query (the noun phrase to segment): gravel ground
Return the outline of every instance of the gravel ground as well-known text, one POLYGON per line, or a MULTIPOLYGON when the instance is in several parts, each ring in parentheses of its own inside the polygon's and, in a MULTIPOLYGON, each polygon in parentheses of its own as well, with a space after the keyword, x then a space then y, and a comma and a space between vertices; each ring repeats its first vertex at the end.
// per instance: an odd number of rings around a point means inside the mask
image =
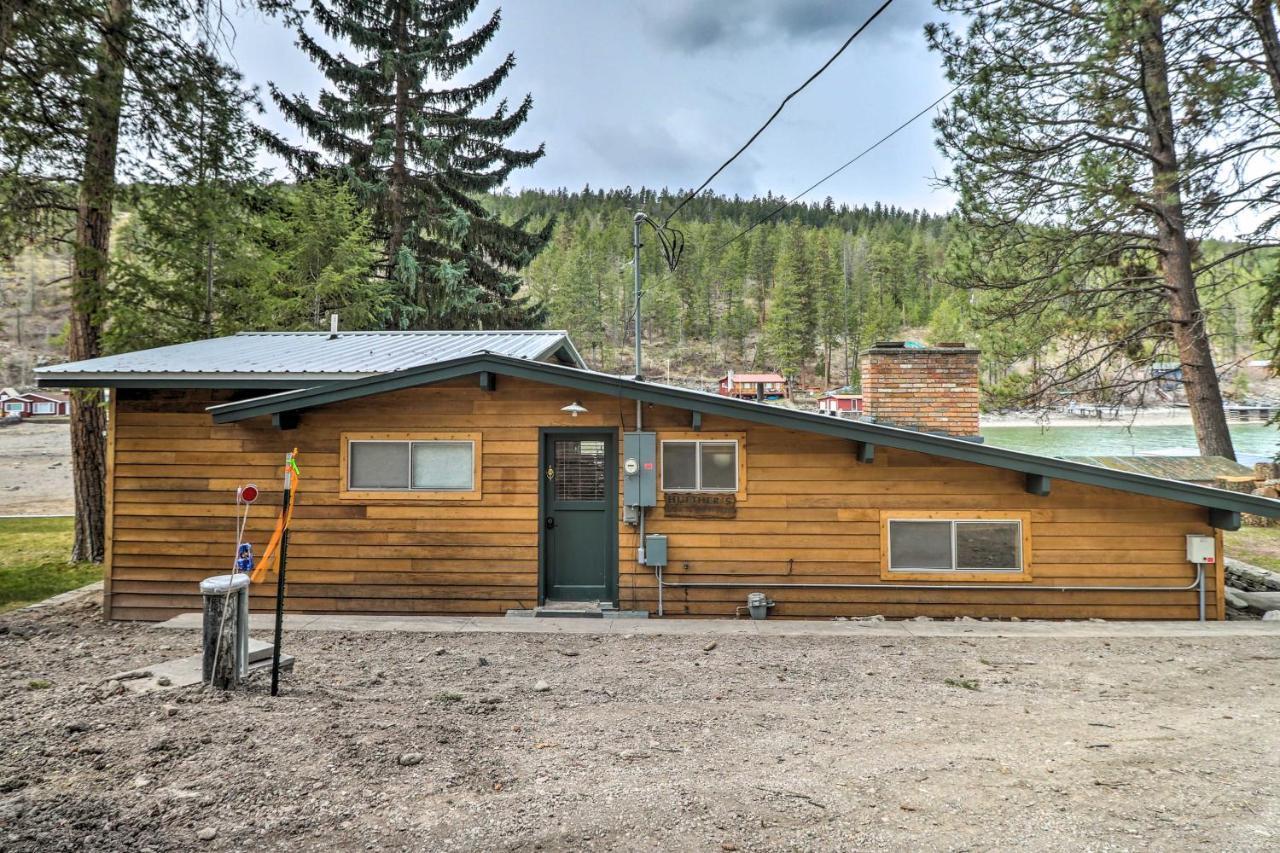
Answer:
POLYGON ((0 427, 0 504, 0 515, 71 514, 74 510, 73 486, 71 474, 69 427, 67 423, 32 422, 28 420, 16 425, 0 427))
POLYGON ((196 651, 196 633, 100 621, 96 601, 84 598, 59 607, 0 616, 0 848, 8 850, 596 850, 1027 849, 1092 850, 1168 849, 1259 850, 1280 847, 1280 730, 1275 723, 1280 644, 1273 638, 1200 640, 729 638, 484 634, 286 634, 286 648, 300 660, 273 700, 261 675, 231 695, 190 688, 138 697, 112 688, 107 675, 196 651))

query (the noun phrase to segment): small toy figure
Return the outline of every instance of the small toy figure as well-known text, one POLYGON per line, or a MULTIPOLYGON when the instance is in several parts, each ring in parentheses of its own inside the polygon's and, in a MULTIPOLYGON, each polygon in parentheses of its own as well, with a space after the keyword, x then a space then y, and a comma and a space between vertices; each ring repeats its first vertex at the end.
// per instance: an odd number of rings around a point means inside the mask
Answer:
POLYGON ((247 573, 252 572, 254 565, 254 561, 252 551, 251 544, 247 542, 243 542, 239 546, 235 563, 235 571, 238 573, 247 573))

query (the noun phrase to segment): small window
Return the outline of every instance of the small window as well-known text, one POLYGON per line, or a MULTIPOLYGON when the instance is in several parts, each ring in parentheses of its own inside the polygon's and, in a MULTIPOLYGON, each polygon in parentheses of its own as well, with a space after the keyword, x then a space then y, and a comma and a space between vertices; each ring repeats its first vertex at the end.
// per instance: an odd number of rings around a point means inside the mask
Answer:
POLYGON ((20 412, 24 409, 24 404, 20 402, 7 402, 3 405, 6 412, 20 412))
POLYGON ((473 446, 471 442, 449 441, 412 442, 411 477, 411 489, 468 491, 474 488, 473 477, 473 446))
POLYGON ((959 519, 937 520, 891 519, 888 523, 888 569, 892 572, 1000 572, 1019 573, 1024 572, 1022 520, 981 520, 959 519))
POLYGON ((343 497, 378 497, 369 493, 397 493, 404 497, 457 498, 479 498, 478 469, 479 437, 440 434, 440 439, 421 434, 367 434, 344 434, 345 463, 343 497), (403 439, 392 436, 405 435, 403 439))
POLYGON ((55 404, 48 402, 38 402, 33 404, 33 413, 38 414, 51 414, 55 412, 55 404))
POLYGON ((695 491, 738 492, 738 442, 718 440, 662 441, 662 485, 664 491, 695 491))

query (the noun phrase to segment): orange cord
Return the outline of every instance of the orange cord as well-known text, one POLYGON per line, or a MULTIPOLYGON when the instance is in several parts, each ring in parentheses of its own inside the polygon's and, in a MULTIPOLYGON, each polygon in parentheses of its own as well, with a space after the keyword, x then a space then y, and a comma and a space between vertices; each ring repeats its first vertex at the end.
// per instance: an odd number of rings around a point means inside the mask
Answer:
POLYGON ((296 464, 296 447, 290 457, 290 463, 286 463, 286 475, 291 467, 293 472, 294 482, 291 491, 291 499, 287 512, 282 512, 278 520, 273 533, 258 563, 250 577, 251 584, 260 582, 266 575, 269 568, 274 569, 278 564, 279 555, 277 549, 280 544, 284 532, 290 525, 294 509, 297 504, 296 498, 299 491, 301 476, 296 464))

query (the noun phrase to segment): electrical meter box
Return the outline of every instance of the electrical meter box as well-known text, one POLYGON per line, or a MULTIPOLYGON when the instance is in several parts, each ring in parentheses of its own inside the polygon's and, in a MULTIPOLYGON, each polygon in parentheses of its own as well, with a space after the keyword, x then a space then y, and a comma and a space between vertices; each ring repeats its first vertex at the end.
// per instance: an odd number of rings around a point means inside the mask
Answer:
POLYGON ((647 534, 645 538, 645 566, 667 566, 668 557, 667 536, 660 534, 647 534))
POLYGON ((1188 534, 1186 538, 1186 557, 1189 562, 1199 564, 1214 564, 1216 560, 1215 538, 1211 536, 1188 534))
POLYGON ((656 505, 657 479, 656 434, 651 432, 630 432, 624 434, 623 472, 624 476, 624 506, 650 507, 656 505))

